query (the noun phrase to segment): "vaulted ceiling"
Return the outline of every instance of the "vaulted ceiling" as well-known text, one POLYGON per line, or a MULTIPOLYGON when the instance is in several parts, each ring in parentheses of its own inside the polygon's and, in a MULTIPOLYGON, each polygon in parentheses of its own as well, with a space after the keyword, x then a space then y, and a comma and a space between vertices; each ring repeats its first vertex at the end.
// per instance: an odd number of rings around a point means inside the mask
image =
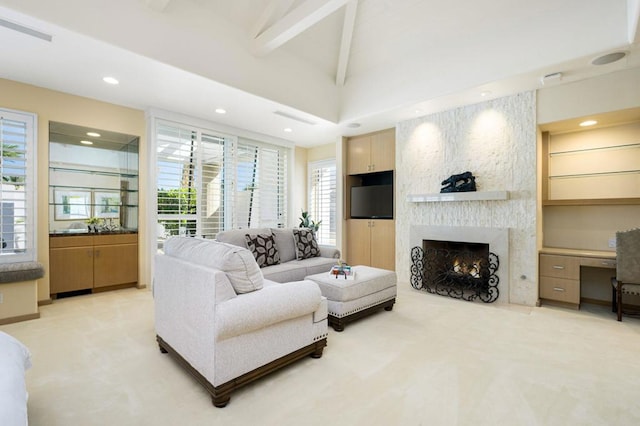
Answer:
POLYGON ((200 118, 308 146, 335 141, 342 135, 351 135, 393 126, 395 122, 431 112, 541 87, 542 76, 562 72, 562 79, 548 79, 546 84, 563 84, 618 70, 640 67, 639 32, 640 0, 487 0, 446 2, 431 0, 115 0, 68 0, 55 2, 38 0, 0 0, 0 77, 142 109, 158 108, 200 118), (619 50, 627 54, 621 61, 599 66, 592 65, 593 58, 619 50), (120 80, 119 86, 107 86, 100 80, 108 74, 120 80), (221 116, 213 111, 222 107, 228 112, 221 116))

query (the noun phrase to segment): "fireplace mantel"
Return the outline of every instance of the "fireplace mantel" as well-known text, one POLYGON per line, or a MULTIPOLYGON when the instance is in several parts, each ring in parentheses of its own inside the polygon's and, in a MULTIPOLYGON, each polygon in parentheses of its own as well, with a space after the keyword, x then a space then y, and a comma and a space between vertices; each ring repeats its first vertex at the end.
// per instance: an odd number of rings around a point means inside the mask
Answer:
POLYGON ((423 202, 438 202, 461 201, 478 201, 501 200, 509 200, 509 191, 482 191, 478 192, 474 191, 474 192, 441 193, 427 194, 411 194, 407 195, 406 201, 418 203, 423 202))

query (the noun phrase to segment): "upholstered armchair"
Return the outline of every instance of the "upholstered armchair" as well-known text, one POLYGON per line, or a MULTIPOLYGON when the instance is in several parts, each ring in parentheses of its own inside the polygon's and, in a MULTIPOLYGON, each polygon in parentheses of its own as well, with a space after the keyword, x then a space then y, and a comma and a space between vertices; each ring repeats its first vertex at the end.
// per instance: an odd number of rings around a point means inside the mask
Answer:
POLYGON ((640 296, 640 228, 616 233, 616 250, 617 258, 616 277, 612 278, 613 291, 614 297, 612 304, 617 313, 617 320, 621 321, 623 313, 628 314, 640 314, 640 311, 623 311, 622 302, 622 294, 640 296))

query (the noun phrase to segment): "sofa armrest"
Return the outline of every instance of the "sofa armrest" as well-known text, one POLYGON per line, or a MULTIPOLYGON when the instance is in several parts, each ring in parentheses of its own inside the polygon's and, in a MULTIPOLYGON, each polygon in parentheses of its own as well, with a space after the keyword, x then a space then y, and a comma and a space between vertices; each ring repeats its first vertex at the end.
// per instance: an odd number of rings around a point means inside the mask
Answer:
POLYGON ((317 284, 306 280, 265 287, 260 290, 244 294, 216 306, 216 338, 220 340, 247 333, 290 319, 313 314, 321 305, 321 293, 317 284))
POLYGON ((334 247, 326 246, 319 246, 321 258, 322 257, 340 259, 340 250, 334 247))

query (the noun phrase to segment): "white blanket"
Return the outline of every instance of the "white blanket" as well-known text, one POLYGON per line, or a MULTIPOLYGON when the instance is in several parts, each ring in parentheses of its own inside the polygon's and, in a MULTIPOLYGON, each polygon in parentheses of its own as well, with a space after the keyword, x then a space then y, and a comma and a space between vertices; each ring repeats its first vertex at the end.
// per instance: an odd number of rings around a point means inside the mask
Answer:
POLYGON ((5 333, 0 331, 0 425, 7 426, 22 426, 27 425, 28 421, 27 412, 27 401, 28 395, 26 390, 25 377, 25 371, 31 367, 31 355, 28 349, 20 342, 11 336, 5 333))

